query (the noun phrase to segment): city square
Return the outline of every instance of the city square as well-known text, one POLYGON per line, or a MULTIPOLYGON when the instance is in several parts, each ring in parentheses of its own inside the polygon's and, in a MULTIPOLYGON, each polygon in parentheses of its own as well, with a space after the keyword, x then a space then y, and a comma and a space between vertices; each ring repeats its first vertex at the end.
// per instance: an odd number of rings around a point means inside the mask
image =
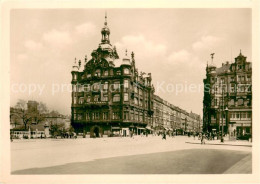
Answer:
POLYGON ((199 140, 192 137, 182 136, 168 137, 163 141, 161 136, 150 136, 148 137, 135 136, 134 138, 119 138, 121 137, 110 138, 82 139, 84 138, 72 139, 28 140, 16 140, 11 143, 12 174, 211 174, 237 174, 241 173, 248 174, 252 173, 252 144, 246 141, 228 141, 224 144, 220 144, 220 140, 207 141, 205 145, 201 145, 199 140))

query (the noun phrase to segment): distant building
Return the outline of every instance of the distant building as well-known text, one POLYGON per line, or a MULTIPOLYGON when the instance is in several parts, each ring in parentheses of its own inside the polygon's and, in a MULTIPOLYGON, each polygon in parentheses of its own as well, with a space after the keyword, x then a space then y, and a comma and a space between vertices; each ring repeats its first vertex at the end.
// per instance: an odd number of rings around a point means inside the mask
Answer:
POLYGON ((153 123, 153 128, 156 130, 165 130, 174 131, 178 134, 183 134, 189 132, 199 132, 202 130, 201 127, 202 121, 200 115, 193 113, 189 113, 186 111, 178 107, 173 105, 156 95, 154 95, 153 104, 154 104, 153 123))
POLYGON ((203 127, 204 131, 214 131, 218 132, 222 130, 222 121, 223 125, 224 132, 234 136, 239 136, 252 133, 252 63, 247 61, 247 58, 240 53, 235 59, 235 63, 231 63, 227 62, 222 64, 222 66, 218 68, 214 65, 213 60, 213 54, 211 64, 207 65, 206 72, 206 77, 203 82, 204 82, 204 89, 203 112, 203 127))

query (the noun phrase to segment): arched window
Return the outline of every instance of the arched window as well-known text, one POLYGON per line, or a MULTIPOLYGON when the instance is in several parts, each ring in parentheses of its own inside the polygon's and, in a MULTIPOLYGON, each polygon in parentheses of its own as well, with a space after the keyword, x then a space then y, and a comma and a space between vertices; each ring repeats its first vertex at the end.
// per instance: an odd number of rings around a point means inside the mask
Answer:
POLYGON ((101 75, 101 71, 98 69, 97 68, 95 75, 96 76, 100 77, 101 75))

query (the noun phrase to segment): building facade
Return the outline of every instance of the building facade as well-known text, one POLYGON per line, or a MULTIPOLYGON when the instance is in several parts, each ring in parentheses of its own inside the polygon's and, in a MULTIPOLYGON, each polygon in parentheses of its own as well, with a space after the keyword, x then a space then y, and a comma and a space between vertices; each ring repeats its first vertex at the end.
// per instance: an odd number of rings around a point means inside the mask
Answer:
POLYGON ((135 65, 134 53, 132 51, 130 59, 126 51, 124 58, 120 59, 117 53, 116 48, 111 45, 109 37, 110 30, 105 19, 105 24, 101 31, 102 40, 97 49, 92 52, 90 61, 85 56, 85 61, 84 68, 81 69, 81 63, 80 59, 73 67, 72 76, 72 86, 73 86, 71 110, 72 114, 71 124, 77 132, 82 132, 82 130, 92 137, 99 137, 104 135, 108 136, 113 135, 119 135, 128 136, 131 130, 137 134, 142 133, 145 129, 146 126, 151 126, 153 110, 153 101, 152 103, 154 89, 151 83, 152 78, 150 73, 146 74, 142 72, 139 73, 135 65))
POLYGON ((229 134, 231 136, 242 136, 246 134, 252 134, 252 63, 247 61, 247 58, 240 53, 235 59, 234 63, 227 62, 222 64, 222 66, 218 68, 214 65, 213 60, 213 54, 212 57, 212 61, 210 65, 207 65, 206 72, 206 77, 204 80, 204 89, 203 112, 203 127, 204 131, 215 131, 217 132, 222 131, 222 126, 224 132, 229 134))
MULTIPOLYGON (((181 129, 181 117, 185 111, 154 95, 154 88, 152 84, 152 78, 151 73, 138 72, 135 63, 134 52, 129 58, 127 50, 124 57, 120 58, 115 47, 110 43, 110 30, 107 24, 106 16, 104 26, 101 30, 101 42, 96 50, 93 51, 89 60, 86 55, 83 67, 80 59, 75 61, 72 70, 72 89, 71 120, 71 124, 76 132, 84 132, 91 137, 111 136, 128 136, 132 133, 139 134, 156 129, 161 130, 167 130, 172 131, 177 129, 181 129)), ((185 112, 189 118, 189 113, 185 112)), ((194 119, 192 115, 192 120, 194 119)))

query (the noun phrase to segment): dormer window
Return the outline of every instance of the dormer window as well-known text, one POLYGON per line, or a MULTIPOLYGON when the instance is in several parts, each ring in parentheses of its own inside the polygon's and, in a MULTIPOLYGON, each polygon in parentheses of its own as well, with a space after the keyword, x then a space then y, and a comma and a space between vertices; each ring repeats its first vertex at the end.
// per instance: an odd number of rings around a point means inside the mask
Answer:
POLYGON ((116 73, 117 75, 121 75, 121 71, 118 70, 116 73))
POLYGON ((104 71, 104 76, 108 76, 108 71, 106 71, 108 70, 104 71))
POLYGON ((77 79, 77 75, 75 73, 73 76, 74 81, 75 80, 77 79))
POLYGON ((124 74, 128 74, 126 75, 130 74, 130 72, 128 68, 125 68, 124 70, 124 74))
POLYGON ((96 69, 95 76, 100 77, 101 75, 101 73, 99 69, 97 71, 96 69))

